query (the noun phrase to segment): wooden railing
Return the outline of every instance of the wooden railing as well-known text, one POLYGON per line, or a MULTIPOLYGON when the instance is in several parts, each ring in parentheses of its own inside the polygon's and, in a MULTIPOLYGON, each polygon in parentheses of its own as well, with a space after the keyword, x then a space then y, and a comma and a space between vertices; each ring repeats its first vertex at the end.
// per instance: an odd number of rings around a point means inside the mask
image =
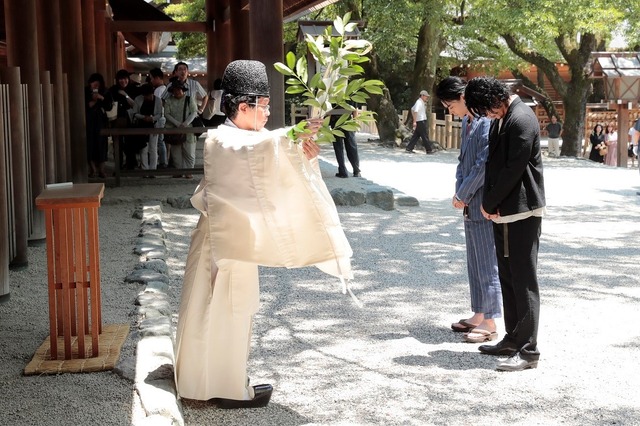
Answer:
POLYGON ((431 116, 429 135, 430 140, 434 141, 441 145, 444 149, 459 149, 461 142, 461 121, 454 120, 452 115, 446 114, 444 120, 436 120, 436 113, 432 113, 431 116))
POLYGON ((149 175, 153 176, 160 175, 189 174, 203 174, 203 167, 196 167, 188 169, 175 168, 150 170, 146 169, 122 170, 122 166, 120 163, 120 136, 124 136, 131 135, 140 136, 156 134, 186 134, 205 133, 210 129, 214 129, 214 127, 194 127, 172 128, 103 128, 100 135, 112 136, 113 140, 114 156, 114 169, 115 185, 120 187, 120 178, 126 176, 142 176, 149 175))

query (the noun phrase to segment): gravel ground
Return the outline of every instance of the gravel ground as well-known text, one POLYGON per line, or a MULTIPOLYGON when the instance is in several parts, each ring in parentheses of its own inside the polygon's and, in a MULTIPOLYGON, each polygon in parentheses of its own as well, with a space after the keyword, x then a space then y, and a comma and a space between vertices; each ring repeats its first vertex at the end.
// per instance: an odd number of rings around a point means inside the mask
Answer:
MULTIPOLYGON (((249 374, 253 383, 272 383, 276 389, 267 409, 221 411, 205 403, 182 402, 186 425, 466 425, 470 424, 567 425, 640 425, 637 360, 640 355, 639 329, 633 326, 640 296, 640 279, 637 275, 639 196, 635 195, 640 183, 637 170, 611 168, 575 158, 545 159, 544 165, 549 215, 543 220, 539 266, 542 305, 539 344, 542 355, 538 369, 515 373, 501 373, 493 370, 498 359, 478 353, 476 344, 462 343, 461 336, 450 331, 449 323, 470 314, 462 219, 451 206, 457 151, 442 152, 432 156, 406 154, 400 149, 383 148, 360 138, 362 176, 420 199, 420 206, 384 211, 371 206, 339 207, 340 218, 354 250, 352 289, 365 306, 359 309, 332 278, 313 268, 295 270, 261 268, 261 308, 255 321, 249 374)), ((0 417, 5 425, 130 424, 139 410, 131 381, 111 372, 23 377, 21 371, 47 335, 46 255, 43 247, 29 248, 29 269, 11 272, 11 299, 0 306, 0 408, 0 417)), ((137 199, 164 199, 193 192, 196 181, 163 178, 139 181, 121 188, 108 188, 100 211, 103 318, 106 323, 135 322, 133 301, 140 288, 122 281, 138 260, 131 252, 140 221, 131 217, 137 199)), ((163 223, 170 249, 171 304, 177 309, 189 237, 198 217, 193 209, 181 210, 164 205, 163 223)), ((328 187, 357 185, 358 179, 333 178, 334 168, 325 168, 328 187)), ((331 147, 323 147, 322 157, 335 164, 331 147)), ((134 348, 135 336, 129 338, 123 350, 130 355, 134 348)))

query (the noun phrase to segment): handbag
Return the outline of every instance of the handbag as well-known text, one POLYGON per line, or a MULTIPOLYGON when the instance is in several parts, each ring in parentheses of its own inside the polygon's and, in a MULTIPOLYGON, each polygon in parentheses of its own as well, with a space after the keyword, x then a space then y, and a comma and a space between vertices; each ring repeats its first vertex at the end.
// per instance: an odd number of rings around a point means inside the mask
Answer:
POLYGON ((604 145, 600 148, 599 152, 600 156, 606 156, 608 152, 608 146, 604 145))
POLYGON ((111 109, 107 110, 105 110, 108 120, 111 121, 115 120, 117 118, 118 106, 118 101, 113 101, 111 109))
MULTIPOLYGON (((187 135, 183 133, 181 134, 164 134, 164 142, 171 145, 180 145, 185 143, 187 139, 187 135)), ((183 123, 186 118, 186 109, 189 102, 189 97, 186 97, 183 108, 183 123)))

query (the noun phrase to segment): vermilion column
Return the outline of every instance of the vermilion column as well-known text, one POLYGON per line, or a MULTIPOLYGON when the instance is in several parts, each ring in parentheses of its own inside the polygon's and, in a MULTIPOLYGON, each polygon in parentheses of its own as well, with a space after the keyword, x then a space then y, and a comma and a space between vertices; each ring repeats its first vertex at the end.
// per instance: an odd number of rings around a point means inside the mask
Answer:
POLYGON ((55 149, 55 134, 54 117, 53 87, 50 81, 50 71, 41 71, 40 76, 42 91, 42 106, 43 128, 45 155, 45 171, 46 183, 55 183, 56 179, 55 166, 56 166, 55 149))
POLYGON ((106 30, 105 4, 104 0, 94 0, 94 6, 95 37, 96 55, 96 64, 97 72, 103 75, 107 83, 111 82, 112 78, 112 74, 109 70, 108 65, 108 56, 107 41, 108 39, 106 30))
POLYGON ((271 129, 279 128, 284 126, 284 77, 272 67, 274 63, 283 60, 283 13, 282 0, 251 0, 250 5, 250 58, 265 63, 270 84, 270 98, 271 112, 267 126, 271 129))
POLYGON ((62 40, 65 47, 63 54, 63 69, 67 75, 68 94, 71 166, 71 178, 74 183, 82 183, 87 181, 88 175, 85 123, 84 92, 85 83, 84 68, 83 37, 83 21, 81 4, 80 0, 60 0, 61 16, 65 16, 65 21, 74 25, 62 25, 62 40))
POLYGON ((57 182, 64 182, 71 178, 68 174, 67 153, 69 149, 68 127, 66 125, 66 108, 62 66, 62 51, 60 9, 58 2, 47 0, 40 0, 39 6, 40 26, 47 37, 41 38, 44 42, 41 50, 45 53, 40 56, 44 61, 42 68, 51 72, 51 82, 53 86, 53 111, 54 137, 53 142, 55 150, 55 170, 57 182))
POLYGON ((241 1, 232 1, 230 4, 230 21, 226 22, 226 29, 229 41, 228 50, 231 56, 228 58, 227 63, 232 60, 247 59, 251 58, 250 48, 251 40, 246 36, 250 33, 249 12, 241 9, 241 1))
POLYGON ((84 58, 84 71, 85 81, 89 76, 91 74, 97 72, 96 43, 96 31, 94 1, 92 0, 84 0, 81 5, 82 19, 83 48, 84 58))

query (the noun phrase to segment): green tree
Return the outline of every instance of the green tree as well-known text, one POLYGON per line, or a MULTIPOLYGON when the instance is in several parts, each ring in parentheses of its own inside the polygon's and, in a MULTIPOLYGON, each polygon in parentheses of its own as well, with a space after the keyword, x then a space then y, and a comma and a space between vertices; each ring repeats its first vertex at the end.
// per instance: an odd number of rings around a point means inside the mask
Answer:
MULTIPOLYGON (((185 0, 180 3, 168 5, 165 9, 164 12, 176 21, 187 22, 202 22, 206 20, 205 9, 205 0, 185 0)), ((174 38, 177 48, 177 59, 183 59, 206 56, 206 35, 203 33, 174 33, 174 38)))
MULTIPOLYGON (((500 59, 495 63, 499 66, 508 62, 513 66, 513 60, 518 59, 535 66, 544 74, 563 101, 565 112, 562 155, 575 156, 579 154, 584 134, 584 125, 587 99, 592 90, 591 67, 592 61, 591 52, 604 49, 611 36, 612 29, 621 26, 625 18, 625 10, 630 11, 632 7, 630 1, 625 8, 622 1, 610 0, 472 0, 462 20, 463 25, 462 36, 482 41, 484 45, 483 56, 500 59), (555 64, 559 61, 568 64, 570 77, 568 81, 563 80, 555 64), (514 58, 505 57, 505 52, 512 54, 514 58)), ((471 51, 474 45, 469 43, 469 56, 476 56, 477 52, 471 51)))
POLYGON ((452 18, 450 14, 456 4, 451 0, 368 0, 354 1, 345 0, 336 4, 340 12, 345 12, 344 8, 348 8, 354 16, 361 16, 365 23, 364 37, 372 41, 373 45, 372 60, 367 68, 367 77, 383 80, 389 89, 381 96, 372 96, 368 103, 369 107, 378 113, 378 130, 383 141, 394 140, 398 125, 397 114, 393 109, 394 103, 400 110, 409 108, 417 98, 420 90, 425 89, 431 91, 436 82, 438 66, 441 62, 441 53, 446 46, 447 28, 452 18))

